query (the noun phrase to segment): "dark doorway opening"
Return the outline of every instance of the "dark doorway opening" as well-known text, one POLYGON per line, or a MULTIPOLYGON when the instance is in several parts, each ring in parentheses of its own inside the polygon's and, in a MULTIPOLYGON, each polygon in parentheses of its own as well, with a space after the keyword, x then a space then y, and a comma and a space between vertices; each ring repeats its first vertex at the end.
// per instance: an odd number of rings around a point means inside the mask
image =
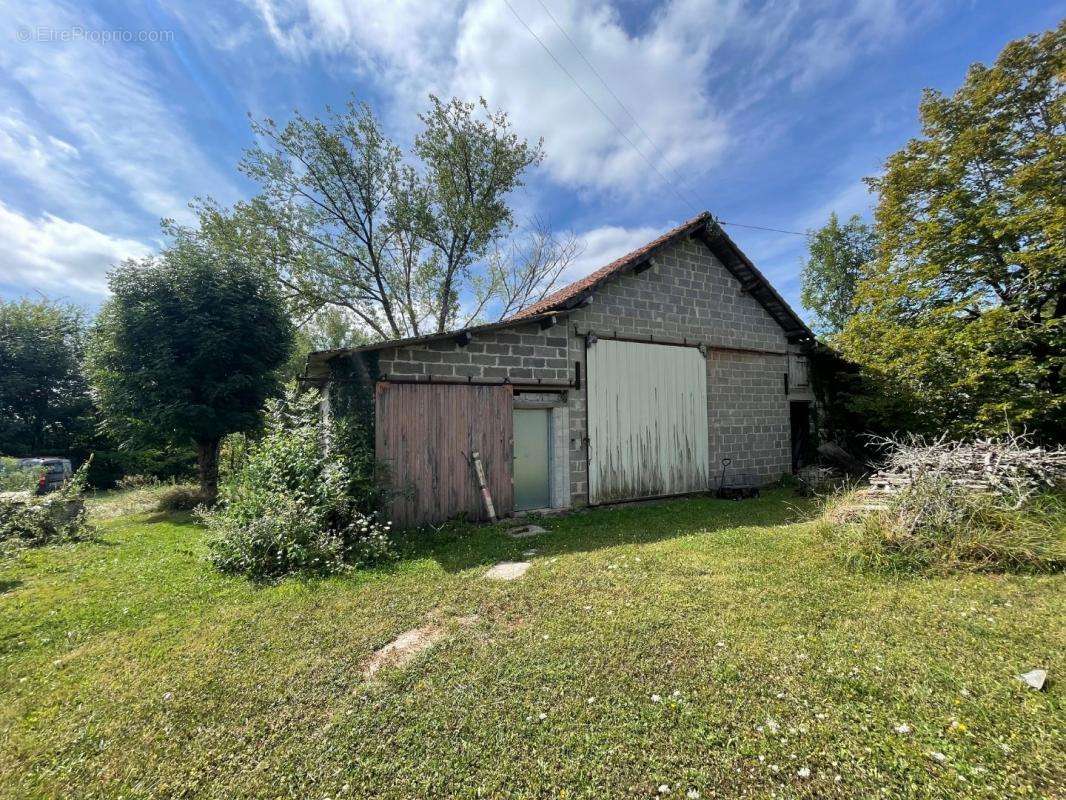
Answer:
POLYGON ((812 458, 810 403, 805 401, 790 402, 791 443, 792 447, 792 469, 793 473, 797 472, 800 468, 810 463, 812 458))

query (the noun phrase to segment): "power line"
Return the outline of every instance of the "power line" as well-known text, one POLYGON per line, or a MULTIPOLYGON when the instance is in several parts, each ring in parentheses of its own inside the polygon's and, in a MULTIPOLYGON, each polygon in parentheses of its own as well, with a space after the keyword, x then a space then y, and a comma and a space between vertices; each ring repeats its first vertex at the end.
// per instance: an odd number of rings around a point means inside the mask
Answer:
POLYGON ((808 233, 789 230, 762 226, 716 220, 718 224, 751 229, 808 237, 808 233))
MULTIPOLYGON (((684 188, 684 181, 672 165, 664 152, 644 128, 636 116, 612 88, 600 72, 556 18, 543 0, 536 0, 548 17, 574 50, 644 137, 667 168, 678 182, 679 186, 674 188, 676 192, 684 188)), ((718 224, 801 236, 807 237, 806 233, 775 228, 716 220, 718 224)), ((698 206, 698 202, 691 205, 698 206)))
POLYGON ((679 188, 683 188, 684 181, 671 164, 665 153, 656 143, 643 127, 638 119, 612 88, 599 71, 554 16, 542 0, 536 0, 540 6, 595 76, 648 142, 667 168, 678 181, 679 188))
MULTIPOLYGON (((504 1, 511 13, 589 102, 675 194, 681 202, 694 210, 699 211, 698 203, 693 203, 691 198, 684 197, 677 185, 654 164, 615 121, 588 92, 523 18, 518 13, 509 0, 504 1)), ((633 114, 613 90, 599 72, 562 27, 542 1, 538 0, 539 4, 577 53, 656 151, 668 168, 677 175, 662 150, 658 147, 633 114)), ((717 224, 806 237, 807 233, 769 227, 729 222, 716 219, 717 224)))
POLYGON ((645 155, 630 138, 583 87, 563 64, 517 12, 509 0, 504 0, 511 13, 538 43, 560 69, 574 84, 603 117, 608 121, 630 146, 663 180, 674 192, 685 205, 693 206, 690 200, 686 200, 666 175, 652 162, 645 155))

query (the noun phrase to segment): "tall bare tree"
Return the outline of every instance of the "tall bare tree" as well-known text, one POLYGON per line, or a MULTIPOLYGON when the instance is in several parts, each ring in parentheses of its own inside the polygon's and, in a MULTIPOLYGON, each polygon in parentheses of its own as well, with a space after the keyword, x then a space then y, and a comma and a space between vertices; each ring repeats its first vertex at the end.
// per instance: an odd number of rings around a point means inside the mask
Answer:
POLYGON ((429 110, 420 116, 422 127, 408 157, 388 138, 370 107, 351 100, 339 114, 328 109, 324 119, 296 115, 282 127, 270 119, 251 122, 260 143, 246 152, 240 169, 262 187, 261 195, 228 211, 201 203, 201 224, 240 247, 257 249, 262 262, 271 264, 296 311, 309 318, 325 307, 342 308, 378 339, 442 332, 481 319, 488 314, 508 315, 546 295, 579 250, 573 238, 558 239, 541 223, 519 232, 508 199, 522 185, 525 172, 542 161, 542 145, 529 143, 515 133, 505 113, 490 110, 485 102, 442 101, 431 95, 429 110))

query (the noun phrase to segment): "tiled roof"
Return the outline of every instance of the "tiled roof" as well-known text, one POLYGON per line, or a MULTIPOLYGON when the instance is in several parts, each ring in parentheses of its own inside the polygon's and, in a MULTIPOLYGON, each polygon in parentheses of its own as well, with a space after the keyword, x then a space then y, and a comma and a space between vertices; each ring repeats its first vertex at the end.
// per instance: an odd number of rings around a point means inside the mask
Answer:
POLYGON ((314 352, 308 356, 309 373, 314 366, 321 370, 333 358, 347 354, 407 346, 506 328, 531 322, 574 305, 576 300, 610 278, 642 263, 657 251, 690 234, 696 236, 709 246, 725 267, 738 281, 743 291, 747 292, 766 309, 790 337, 813 340, 813 334, 760 272, 713 219, 709 212, 703 212, 635 250, 555 292, 536 303, 499 322, 444 333, 380 342, 360 347, 314 352))
POLYGON ((595 271, 589 275, 560 289, 534 304, 525 308, 508 318, 510 320, 517 320, 536 316, 559 308, 585 291, 594 287, 612 276, 638 264, 656 250, 696 230, 713 219, 709 212, 704 212, 668 231, 650 242, 595 271))

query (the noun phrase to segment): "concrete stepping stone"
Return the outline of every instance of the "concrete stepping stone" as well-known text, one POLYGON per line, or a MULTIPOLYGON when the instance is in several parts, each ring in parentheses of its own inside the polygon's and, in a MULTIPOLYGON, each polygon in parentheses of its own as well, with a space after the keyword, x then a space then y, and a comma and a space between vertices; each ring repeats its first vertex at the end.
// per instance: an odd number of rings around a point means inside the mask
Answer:
MULTIPOLYGON (((443 623, 431 622, 423 626, 406 631, 392 641, 374 652, 364 664, 362 672, 364 679, 371 680, 383 667, 401 667, 410 662, 421 653, 431 648, 448 635, 443 623)), ((469 627, 477 623, 479 617, 475 614, 457 618, 455 622, 462 628, 469 627)))
POLYGON ((515 580, 523 576, 532 564, 526 561, 520 562, 501 562, 493 566, 485 573, 483 577, 490 580, 507 581, 515 580))
POLYGON ((1016 676, 1018 680, 1026 684, 1028 687, 1037 691, 1042 691, 1046 686, 1048 674, 1046 670, 1038 668, 1016 676))

